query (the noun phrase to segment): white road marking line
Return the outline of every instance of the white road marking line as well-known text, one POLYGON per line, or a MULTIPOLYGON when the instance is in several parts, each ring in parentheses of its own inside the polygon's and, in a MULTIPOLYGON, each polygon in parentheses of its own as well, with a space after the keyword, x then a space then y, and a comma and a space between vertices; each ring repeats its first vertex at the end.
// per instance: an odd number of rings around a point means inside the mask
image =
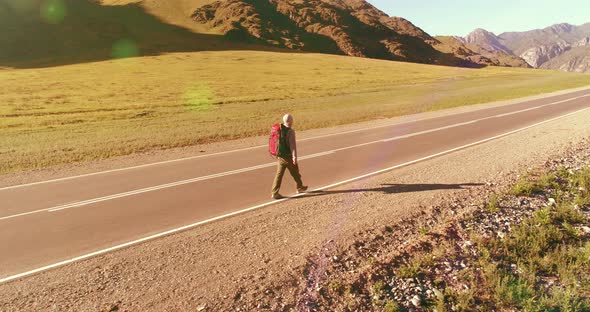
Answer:
MULTIPOLYGON (((13 215, 2 217, 0 217, 0 221, 3 220, 19 217, 42 212, 54 212, 72 208, 76 208, 92 204, 115 199, 139 194, 158 190, 182 185, 219 177, 251 171, 268 167, 276 166, 276 162, 265 164, 217 174, 190 179, 167 184, 141 189, 118 194, 111 195, 78 202, 74 202, 50 208, 46 208, 34 211, 13 215)), ((331 154, 335 151, 330 151, 306 156, 300 158, 301 160, 315 158, 331 154)))
MULTIPOLYGON (((56 263, 18 274, 5 277, 0 279, 0 284, 58 267, 124 248, 144 242, 194 228, 198 226, 241 214, 283 202, 289 199, 303 196, 306 194, 298 194, 291 197, 262 204, 209 219, 159 233, 139 239, 83 255, 67 260, 56 263)), ((531 125, 485 139, 458 147, 424 157, 367 174, 325 186, 316 189, 311 192, 324 190, 380 174, 444 155, 448 154, 513 134, 544 124, 576 114, 590 109, 589 107, 531 125)))
MULTIPOLYGON (((178 186, 199 182, 205 180, 252 171, 277 165, 273 162, 256 166, 205 176, 170 183, 141 189, 131 191, 92 199, 83 201, 75 202, 54 207, 41 209, 29 212, 2 217, 0 217, 0 221, 42 212, 55 212, 68 209, 81 207, 92 204, 145 193, 178 186)), ((299 158, 303 160, 329 155, 336 152, 360 147, 378 143, 386 143, 401 139, 405 139, 421 135, 476 123, 484 120, 496 118, 499 116, 503 117, 542 108, 548 106, 556 105, 576 99, 590 97, 590 95, 586 95, 575 98, 551 103, 507 113, 482 118, 456 124, 422 131, 394 137, 387 139, 378 140, 346 147, 336 149, 331 151, 323 152, 306 156, 299 158)))
POLYGON ((448 129, 458 127, 475 123, 485 119, 478 119, 476 120, 470 121, 447 126, 431 129, 418 132, 400 136, 395 137, 387 139, 381 140, 381 142, 389 142, 397 140, 404 139, 412 137, 430 133, 448 129))
POLYGON ((306 156, 300 157, 299 156, 298 160, 304 160, 308 159, 315 158, 328 155, 333 154, 336 152, 334 151, 326 151, 328 152, 323 152, 306 156))
POLYGON ((0 221, 4 220, 9 219, 15 218, 32 214, 34 214, 47 211, 47 209, 40 209, 42 210, 37 210, 23 213, 12 215, 7 216, 3 217, 0 217, 0 221))
MULTIPOLYGON (((59 182, 80 178, 110 173, 130 170, 178 162, 208 157, 221 155, 238 152, 263 148, 268 148, 266 144, 257 146, 209 154, 188 157, 166 161, 157 162, 141 165, 122 168, 109 170, 86 174, 43 181, 24 184, 5 187, 0 188, 0 191, 13 189, 37 185, 59 182)), ((336 133, 301 139, 298 139, 299 142, 319 139, 334 136, 377 129, 393 126, 409 124, 416 122, 417 121, 407 121, 409 122, 397 123, 393 123, 375 127, 359 129, 336 133)))
MULTIPOLYGON (((86 177, 110 173, 130 170, 184 161, 238 152, 263 148, 267 148, 266 144, 257 146, 203 155, 194 156, 171 160, 151 163, 141 165, 103 171, 73 176, 42 181, 24 184, 5 187, 0 188, 0 191, 13 189, 36 185, 52 183, 86 177)), ((319 139, 334 136, 383 128, 394 126, 410 124, 416 122, 416 120, 406 122, 396 123, 396 122, 380 126, 353 130, 313 137, 301 139, 298 141, 306 141, 319 139)), ((575 100, 581 98, 590 96, 590 95, 584 95, 541 106, 553 105, 575 100)), ((525 103, 532 100, 524 100, 523 102, 519 102, 511 105, 515 105, 525 103)), ((425 118, 417 121, 423 121, 439 117, 434 117, 430 118, 425 118)), ((498 118, 512 113, 497 115, 498 118)))

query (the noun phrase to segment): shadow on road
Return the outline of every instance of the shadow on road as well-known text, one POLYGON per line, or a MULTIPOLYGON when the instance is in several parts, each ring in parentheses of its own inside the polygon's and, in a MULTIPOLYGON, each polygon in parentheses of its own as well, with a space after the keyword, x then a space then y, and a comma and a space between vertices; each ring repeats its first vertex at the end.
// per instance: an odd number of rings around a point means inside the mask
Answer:
POLYGON ((299 197, 302 198, 338 194, 373 192, 378 192, 386 194, 390 194, 407 193, 440 190, 455 190, 486 185, 482 183, 465 183, 463 184, 382 184, 382 187, 361 189, 357 189, 326 191, 321 190, 308 192, 305 196, 299 197))

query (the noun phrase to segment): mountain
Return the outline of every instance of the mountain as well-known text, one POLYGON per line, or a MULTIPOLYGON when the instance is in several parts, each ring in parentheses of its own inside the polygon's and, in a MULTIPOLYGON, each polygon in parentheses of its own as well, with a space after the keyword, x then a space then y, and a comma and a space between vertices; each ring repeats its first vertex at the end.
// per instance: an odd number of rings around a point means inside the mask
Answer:
POLYGON ((3 31, 0 41, 0 66, 21 67, 53 66, 57 65, 106 60, 121 56, 154 55, 171 52, 260 49, 243 43, 233 42, 217 34, 197 33, 186 28, 165 23, 158 17, 149 13, 138 4, 131 4, 111 6, 100 5, 95 1, 77 0, 44 1, 40 0, 0 0, 0 27, 3 31))
POLYGON ((494 34, 481 29, 477 29, 464 38, 460 37, 440 36, 435 37, 438 42, 432 45, 441 52, 450 53, 456 56, 463 59, 480 64, 495 66, 518 67, 526 68, 530 67, 524 60, 512 54, 509 49, 502 45, 494 34))
MULTIPOLYGON (((287 0, 211 0, 189 1, 196 9, 189 14, 194 22, 187 26, 186 19, 182 24, 174 22, 184 18, 170 18, 170 14, 163 14, 165 7, 182 7, 185 13, 188 11, 187 0, 171 0, 163 2, 154 0, 134 1, 139 3, 149 11, 169 22, 202 32, 221 34, 232 39, 284 48, 327 53, 345 54, 350 56, 367 57, 424 63, 472 67, 479 67, 483 65, 510 66, 529 67, 526 63, 517 58, 500 53, 491 53, 472 47, 473 57, 465 57, 455 54, 453 48, 444 44, 404 18, 389 16, 363 0, 313 0, 309 1, 287 0)), ((103 2, 119 3, 126 0, 103 0, 103 2)))
POLYGON ((561 24, 557 24, 546 28, 522 32, 508 32, 499 34, 500 42, 516 54, 520 55, 531 48, 538 46, 548 46, 557 44, 561 44, 562 46, 571 45, 585 37, 590 36, 590 23, 579 26, 576 26, 565 23, 561 24))
POLYGON ((313 0, 305 1, 283 0, 219 0, 202 6, 196 9, 191 16, 195 22, 235 39, 247 40, 285 48, 344 54, 349 56, 366 57, 424 63, 440 63, 447 59, 428 43, 436 40, 408 21, 401 18, 390 17, 364 0, 313 0))
POLYGON ((476 46, 486 51, 491 52, 503 52, 508 54, 512 53, 508 48, 501 44, 499 38, 494 34, 483 29, 478 28, 463 38, 463 42, 471 45, 476 46))
POLYGON ((586 59, 589 55, 586 48, 590 42, 590 23, 579 26, 565 24, 558 24, 542 29, 519 33, 515 32, 501 34, 500 37, 503 44, 513 50, 515 54, 519 55, 535 68, 556 69, 568 71, 589 72, 586 59))
POLYGON ((572 48, 560 55, 542 64, 540 68, 547 69, 556 69, 564 71, 572 72, 585 73, 590 73, 590 45, 586 45, 584 46, 577 46, 572 48))
POLYGON ((245 49, 279 51, 295 50, 420 63, 470 67, 481 67, 486 65, 522 66, 513 60, 507 61, 504 54, 489 51, 464 43, 447 43, 431 36, 405 18, 389 16, 364 0, 107 0, 64 0, 56 1, 34 0, 0 0, 0 27, 8 31, 0 39, 0 66, 45 66, 81 62, 107 60, 116 56, 151 55, 172 52, 245 49), (467 57, 460 49, 469 49, 467 57), (466 47, 459 49, 454 46, 461 44, 466 47))
POLYGON ((590 23, 579 26, 563 23, 545 28, 522 32, 508 32, 496 35, 483 29, 477 29, 464 38, 459 38, 468 48, 489 58, 494 59, 485 52, 495 53, 505 59, 518 62, 517 60, 525 61, 530 67, 537 68, 577 72, 590 72, 589 66, 590 52, 590 23))
POLYGON ((477 29, 466 37, 462 38, 463 42, 476 46, 485 51, 495 51, 505 53, 522 59, 533 68, 538 68, 577 72, 590 72, 588 64, 590 56, 589 50, 590 42, 590 23, 579 26, 563 23, 545 28, 522 32, 506 32, 497 36, 482 29, 477 29))

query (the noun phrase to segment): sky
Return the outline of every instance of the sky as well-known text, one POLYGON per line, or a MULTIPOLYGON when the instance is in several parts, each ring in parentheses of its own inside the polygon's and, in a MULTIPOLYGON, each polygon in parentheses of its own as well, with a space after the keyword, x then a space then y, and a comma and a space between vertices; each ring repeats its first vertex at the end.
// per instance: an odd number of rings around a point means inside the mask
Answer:
POLYGON ((476 28, 483 28, 496 34, 508 31, 524 31, 548 27, 554 24, 566 22, 575 25, 579 25, 590 22, 590 0, 491 0, 487 1, 477 0, 367 0, 373 5, 391 16, 398 16, 407 19, 431 35, 455 35, 464 36, 476 28))

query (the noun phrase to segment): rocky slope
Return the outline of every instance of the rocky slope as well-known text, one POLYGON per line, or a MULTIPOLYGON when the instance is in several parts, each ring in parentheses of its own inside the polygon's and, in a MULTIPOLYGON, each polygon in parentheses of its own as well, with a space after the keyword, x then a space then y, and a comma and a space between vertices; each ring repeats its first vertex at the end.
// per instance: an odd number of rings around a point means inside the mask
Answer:
POLYGON ((590 23, 580 26, 576 26, 568 24, 559 24, 548 27, 544 29, 518 33, 505 33, 500 35, 500 40, 516 54, 519 55, 535 68, 540 68, 578 71, 581 69, 574 65, 580 61, 580 53, 586 49, 577 49, 579 52, 568 53, 566 57, 560 57, 570 50, 586 46, 590 43, 590 23))
POLYGON ((363 0, 316 0, 310 1, 276 0, 257 1, 247 0, 219 0, 217 1, 200 1, 200 6, 190 15, 196 23, 212 32, 221 33, 233 39, 245 40, 293 49, 342 54, 353 56, 446 65, 476 67, 489 65, 519 67, 530 67, 523 60, 513 55, 495 39, 495 35, 480 30, 460 44, 454 40, 434 38, 409 21, 399 17, 391 17, 363 0), (490 47, 481 47, 470 42, 481 42, 478 36, 492 38, 490 47))
POLYGON ((18 0, 3 0, 0 4, 0 26, 6 29, 19 29, 0 38, 0 44, 7 49, 0 49, 0 66, 22 67, 43 65, 47 66, 85 61, 99 61, 111 58, 113 43, 123 39, 134 39, 139 55, 152 55, 169 52, 238 49, 253 49, 268 50, 287 49, 421 63, 470 67, 481 67, 486 65, 521 66, 518 62, 505 62, 499 57, 484 50, 470 48, 469 57, 455 53, 455 49, 434 38, 409 21, 402 18, 389 16, 364 0, 166 0, 65 0, 56 2, 64 14, 57 20, 51 21, 32 13, 45 8, 43 0, 29 0, 25 6, 18 0))
POLYGON ((483 50, 490 52, 502 53, 523 59, 533 68, 553 69, 576 72, 590 72, 588 68, 588 59, 590 55, 586 47, 590 46, 590 23, 578 26, 565 23, 551 26, 546 28, 522 32, 506 32, 497 36, 482 29, 477 29, 466 37, 460 39, 464 42, 476 46, 483 50))
POLYGON ((498 37, 494 34, 483 29, 479 28, 472 32, 464 38, 463 37, 463 42, 480 47, 480 48, 489 52, 503 52, 511 54, 512 53, 508 48, 501 44, 498 37))
POLYGON ((433 43, 433 47, 441 52, 451 54, 457 57, 474 63, 492 66, 519 67, 527 68, 530 67, 524 60, 507 52, 499 50, 495 51, 481 47, 479 45, 466 42, 463 38, 448 36, 436 36, 437 43, 433 43))
MULTIPOLYGON (((190 31, 185 27, 177 27, 172 23, 162 22, 161 18, 140 5, 129 0, 109 0, 115 4, 126 4, 109 6, 99 4, 100 1, 76 0, 44 1, 40 0, 0 0, 0 28, 5 30, 0 38, 0 66, 4 66, 22 68, 57 65, 106 60, 112 59, 120 43, 124 43, 128 56, 143 55, 158 55, 163 53, 200 51, 235 50, 250 48, 242 43, 231 42, 218 35, 190 31)), ((154 10, 165 12, 158 8, 154 6, 154 10)))
POLYGON ((345 54, 350 56, 365 57, 415 62, 454 65, 469 65, 459 59, 445 56, 431 46, 436 40, 408 21, 397 17, 390 17, 364 0, 314 0, 310 1, 274 0, 263 1, 241 0, 220 0, 202 6, 196 9, 192 15, 194 21, 220 32, 233 39, 249 40, 286 48, 331 53, 345 54))
POLYGON ((574 47, 562 54, 542 64, 540 68, 549 69, 557 69, 568 72, 589 73, 590 71, 590 44, 585 46, 574 47))

